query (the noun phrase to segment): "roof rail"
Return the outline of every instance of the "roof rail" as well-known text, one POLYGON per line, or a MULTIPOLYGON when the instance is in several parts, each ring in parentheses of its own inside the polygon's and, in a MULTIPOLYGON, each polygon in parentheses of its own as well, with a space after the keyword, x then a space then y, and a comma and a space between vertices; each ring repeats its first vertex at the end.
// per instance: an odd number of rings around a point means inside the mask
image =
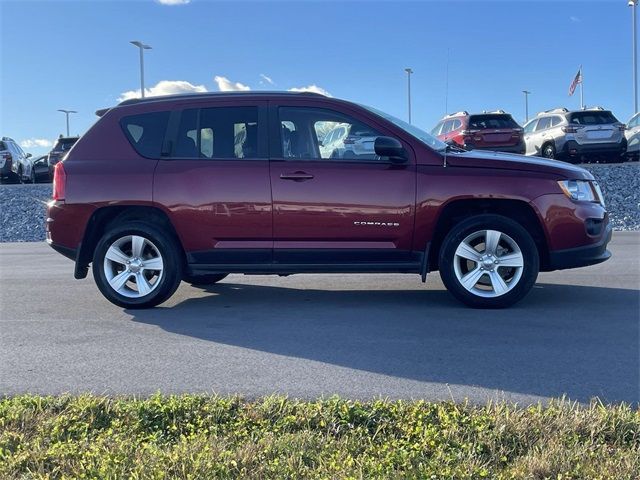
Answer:
POLYGON ((592 110, 603 111, 606 109, 601 106, 595 106, 591 107, 584 107, 583 111, 584 110, 592 110))
POLYGON ((4 136, 1 139, 1 141, 8 141, 15 142, 12 138, 4 136))
POLYGON ((569 111, 567 108, 563 107, 559 108, 556 108, 543 111, 539 112, 537 115, 537 116, 545 114, 554 113, 568 113, 569 111))
POLYGON ((465 115, 469 115, 470 114, 466 111, 458 111, 460 112, 455 112, 451 114, 445 115, 444 119, 445 118, 448 118, 465 115))
POLYGON ((143 98, 135 98, 122 101, 117 105, 120 106, 142 103, 163 101, 206 97, 229 96, 245 96, 282 95, 286 95, 297 96, 301 95, 308 96, 313 96, 326 97, 323 94, 315 92, 304 91, 300 92, 284 91, 222 91, 220 92, 208 92, 188 93, 168 95, 147 97, 143 98))
POLYGON ((488 114, 505 114, 508 113, 503 110, 503 109, 500 109, 491 111, 483 110, 483 113, 488 114))

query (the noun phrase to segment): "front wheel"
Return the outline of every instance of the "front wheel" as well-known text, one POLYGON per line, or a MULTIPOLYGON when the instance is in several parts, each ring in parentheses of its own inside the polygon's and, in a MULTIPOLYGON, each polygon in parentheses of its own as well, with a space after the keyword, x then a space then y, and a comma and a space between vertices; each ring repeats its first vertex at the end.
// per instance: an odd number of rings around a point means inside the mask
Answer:
POLYGON ((440 251, 439 266, 443 282, 449 291, 458 299, 469 306, 477 308, 502 308, 510 306, 522 299, 534 285, 539 271, 539 257, 536 245, 529 233, 518 223, 506 217, 487 214, 469 218, 454 226, 445 238, 440 251))
POLYGON ((96 283, 102 294, 110 301, 119 306, 132 309, 153 307, 167 300, 176 290, 182 277, 182 257, 176 240, 163 231, 152 225, 140 222, 127 222, 108 231, 99 241, 94 253, 93 262, 93 272, 96 283))

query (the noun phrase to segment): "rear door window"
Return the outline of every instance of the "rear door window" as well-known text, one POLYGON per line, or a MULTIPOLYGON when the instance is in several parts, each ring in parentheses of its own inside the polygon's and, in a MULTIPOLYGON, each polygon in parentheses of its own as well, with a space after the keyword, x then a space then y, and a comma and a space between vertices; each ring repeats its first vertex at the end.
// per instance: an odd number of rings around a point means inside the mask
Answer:
POLYGON ((236 159, 249 158, 266 158, 266 152, 261 151, 258 147, 258 108, 254 106, 241 107, 216 107, 201 109, 189 109, 182 112, 172 157, 180 158, 236 159))
POLYGON ((158 158, 161 156, 169 115, 168 111, 154 112, 124 117, 120 121, 121 127, 129 142, 139 155, 149 158, 158 158))
POLYGON ((536 129, 536 131, 540 131, 549 128, 551 124, 551 117, 544 117, 539 120, 536 129))

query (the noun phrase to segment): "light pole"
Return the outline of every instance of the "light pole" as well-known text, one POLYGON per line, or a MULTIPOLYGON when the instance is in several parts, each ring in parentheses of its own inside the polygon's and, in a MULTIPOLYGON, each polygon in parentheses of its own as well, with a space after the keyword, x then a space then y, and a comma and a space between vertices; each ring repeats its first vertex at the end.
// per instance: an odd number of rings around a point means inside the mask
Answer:
POLYGON ((636 12, 638 0, 629 0, 628 3, 632 10, 632 36, 633 46, 632 50, 633 60, 633 80, 634 102, 634 114, 638 112, 638 98, 637 75, 637 48, 636 25, 636 12))
POLYGON ((528 120, 528 97, 531 92, 526 90, 524 90, 522 91, 525 97, 525 122, 529 121, 528 120))
POLYGON ((140 70, 141 92, 141 98, 145 98, 144 81, 144 58, 143 51, 146 49, 151 49, 152 47, 143 43, 139 41, 131 41, 129 42, 139 48, 140 62, 140 70))
POLYGON ((414 71, 410 68, 406 68, 404 69, 407 74, 408 86, 408 119, 410 125, 411 123, 411 75, 414 71))
POLYGON ((66 134, 68 138, 69 136, 69 114, 75 113, 79 113, 77 111, 61 109, 56 110, 63 113, 65 113, 66 117, 66 134))

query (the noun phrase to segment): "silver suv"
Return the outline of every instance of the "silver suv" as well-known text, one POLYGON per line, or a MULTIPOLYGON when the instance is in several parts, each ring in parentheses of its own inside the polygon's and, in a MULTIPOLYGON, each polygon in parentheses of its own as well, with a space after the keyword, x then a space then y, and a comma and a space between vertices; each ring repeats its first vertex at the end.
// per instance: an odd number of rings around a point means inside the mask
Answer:
POLYGON ((611 112, 600 107, 575 111, 570 111, 565 108, 560 108, 541 112, 524 126, 524 138, 526 146, 526 155, 537 155, 549 158, 566 159, 574 164, 587 158, 598 158, 608 161, 621 161, 626 154, 627 142, 624 135, 625 127, 611 112))
POLYGON ((14 182, 33 181, 34 174, 31 159, 31 153, 25 153, 19 145, 12 139, 8 137, 2 137, 0 140, 0 178, 4 181, 8 180, 14 182))

